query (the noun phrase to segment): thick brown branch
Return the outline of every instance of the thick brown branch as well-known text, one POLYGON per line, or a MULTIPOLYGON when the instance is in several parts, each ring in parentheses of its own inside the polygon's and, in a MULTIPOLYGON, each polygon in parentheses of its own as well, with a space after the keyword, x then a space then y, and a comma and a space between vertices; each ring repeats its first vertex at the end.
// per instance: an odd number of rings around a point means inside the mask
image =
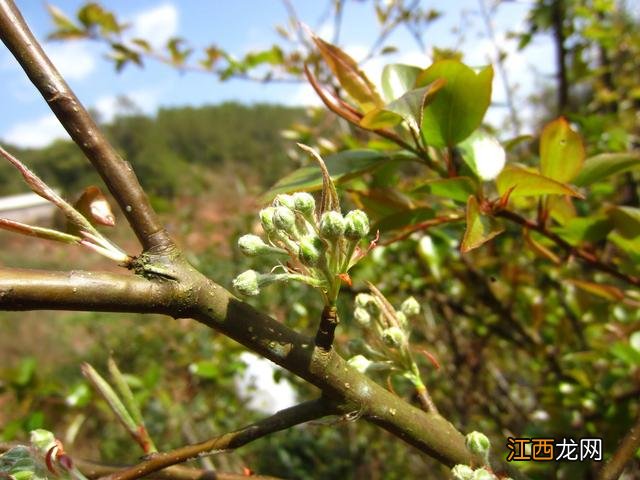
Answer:
POLYGON ((550 231, 544 226, 527 219, 509 210, 502 210, 496 213, 497 216, 507 219, 528 229, 536 231, 550 240, 563 249, 569 254, 581 260, 588 266, 594 269, 610 274, 616 278, 636 287, 640 287, 640 278, 633 275, 623 273, 614 266, 603 262, 591 253, 579 247, 572 245, 555 233, 550 231))
POLYGON ((299 424, 332 414, 332 409, 322 400, 313 400, 278 412, 272 416, 262 420, 242 429, 222 435, 200 443, 182 447, 169 452, 154 454, 139 464, 101 478, 105 480, 132 480, 143 477, 162 469, 192 459, 228 450, 233 450, 272 433, 286 429, 299 424))
POLYGON ((141 187, 130 165, 122 159, 100 131, 88 113, 51 62, 32 33, 12 0, 0 0, 0 38, 18 61, 30 79, 76 144, 80 147, 99 173, 124 212, 145 250, 164 250, 172 248, 173 244, 150 204, 147 196, 141 187))
POLYGON ((62 272, 0 268, 0 310, 38 310, 36 309, 130 312, 149 313, 167 313, 174 308, 177 295, 177 285, 173 282, 154 282, 133 275, 78 271, 62 272))
POLYGON ((634 425, 622 440, 610 461, 604 467, 597 478, 600 480, 614 480, 619 478, 623 472, 626 465, 634 456, 640 447, 640 414, 639 414, 634 425))

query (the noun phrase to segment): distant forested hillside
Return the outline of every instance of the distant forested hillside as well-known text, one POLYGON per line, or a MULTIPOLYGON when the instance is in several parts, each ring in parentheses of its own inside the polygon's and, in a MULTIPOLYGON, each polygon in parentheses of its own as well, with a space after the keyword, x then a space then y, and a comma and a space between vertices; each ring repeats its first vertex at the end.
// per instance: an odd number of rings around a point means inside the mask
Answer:
MULTIPOLYGON (((225 165, 224 172, 234 172, 239 175, 250 171, 265 187, 274 182, 285 170, 291 168, 280 132, 294 122, 304 120, 304 109, 261 104, 247 107, 234 102, 214 106, 162 109, 153 117, 136 114, 119 116, 104 129, 126 159, 133 165, 143 185, 151 195, 169 199, 184 191, 197 193, 198 189, 206 188, 207 184, 203 179, 225 165)), ((71 141, 58 141, 43 149, 20 149, 7 145, 5 146, 53 186, 63 189, 67 194, 72 195, 91 183, 99 182, 88 162, 78 148, 71 141)), ((3 161, 0 165, 0 195, 22 192, 27 190, 18 173, 3 161)))

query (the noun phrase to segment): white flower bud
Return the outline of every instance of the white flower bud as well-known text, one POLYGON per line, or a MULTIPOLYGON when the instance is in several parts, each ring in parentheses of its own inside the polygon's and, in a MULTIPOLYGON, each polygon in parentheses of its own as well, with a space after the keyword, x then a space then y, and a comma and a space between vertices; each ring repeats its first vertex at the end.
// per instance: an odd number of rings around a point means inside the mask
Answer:
POLYGON ((489 451, 491 446, 490 442, 487 436, 480 432, 475 431, 466 435, 465 439, 467 448, 473 453, 478 455, 482 457, 487 463, 488 461, 489 451))
POLYGON ((459 464, 454 466, 451 470, 452 475, 455 480, 472 480, 474 472, 472 468, 467 465, 459 464))
POLYGON ((260 284, 259 286, 260 274, 253 270, 247 270, 239 275, 234 279, 232 283, 234 288, 243 295, 252 296, 258 295, 260 291, 260 284))
POLYGON ((354 240, 359 240, 365 237, 369 232, 370 226, 368 217, 365 212, 358 210, 352 210, 345 217, 345 231, 344 233, 345 237, 354 240))
POLYGON ((497 480, 497 478, 494 474, 483 468, 481 468, 474 471, 471 480, 497 480))
POLYGON ((348 364, 353 367, 361 373, 365 373, 367 369, 372 362, 362 355, 356 355, 348 360, 348 364))
POLYGON ((263 230, 268 234, 274 232, 276 228, 274 223, 274 219, 275 207, 268 207, 259 211, 259 215, 261 222, 263 230))
POLYGON ((286 207, 282 206, 276 207, 274 212, 273 217, 274 224, 277 229, 285 232, 289 234, 294 234, 295 230, 295 216, 294 212, 290 209, 286 207))
POLYGON ((257 235, 249 234, 239 237, 238 245, 243 254, 250 256, 254 256, 277 253, 286 254, 285 250, 268 245, 257 235))
POLYGON ((280 194, 275 197, 275 198, 273 202, 273 205, 277 207, 278 206, 283 206, 288 208, 292 210, 294 210, 295 206, 295 204, 293 196, 288 194, 280 194))
POLYGON ((315 210, 315 202, 314 197, 310 194, 306 192, 297 192, 293 194, 294 209, 302 214, 306 218, 311 218, 315 210))
POLYGON ((419 304, 415 298, 411 296, 404 301, 401 306, 401 312, 408 317, 412 317, 418 315, 421 309, 419 304))
POLYGON ((354 311, 354 317, 355 319, 361 327, 366 327, 370 326, 371 318, 370 313, 366 309, 361 307, 357 307, 354 311))
POLYGON ((367 306, 370 302, 374 302, 374 298, 371 294, 361 293, 356 295, 355 299, 355 303, 357 307, 359 307, 366 308, 367 306))
POLYGON ((334 241, 342 236, 345 231, 345 220, 339 212, 335 211, 328 211, 323 213, 320 222, 320 234, 325 238, 329 240, 334 241))
POLYGON ((390 327, 382 331, 382 339, 386 346, 393 348, 400 348, 406 341, 406 337, 404 333, 401 328, 397 327, 390 327))

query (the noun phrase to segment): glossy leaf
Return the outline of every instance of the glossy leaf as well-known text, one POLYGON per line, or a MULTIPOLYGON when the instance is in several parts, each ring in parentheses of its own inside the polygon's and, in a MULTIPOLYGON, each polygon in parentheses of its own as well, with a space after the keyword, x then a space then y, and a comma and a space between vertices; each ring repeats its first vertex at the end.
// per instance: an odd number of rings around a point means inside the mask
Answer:
POLYGON ((576 217, 576 210, 569 196, 563 196, 553 195, 546 198, 546 207, 551 218, 561 225, 566 223, 576 217))
POLYGON ((483 215, 480 211, 476 196, 470 196, 467 201, 466 218, 466 227, 463 239, 461 245, 461 252, 465 253, 478 247, 485 243, 504 231, 504 227, 494 218, 483 215))
POLYGON ((420 193, 448 198, 462 203, 466 203, 470 195, 476 193, 477 187, 474 181, 468 177, 453 177, 451 178, 432 180, 426 182, 415 189, 412 193, 420 193))
POLYGON ((384 67, 381 80, 383 94, 386 101, 391 102, 399 98, 407 92, 414 89, 418 75, 421 73, 422 69, 411 65, 399 64, 389 64, 384 67))
POLYGON ((493 68, 489 66, 477 72, 460 62, 453 60, 442 60, 435 63, 419 75, 415 86, 421 87, 440 79, 446 80, 446 84, 433 101, 425 110, 422 125, 422 134, 424 139, 428 144, 440 147, 445 146, 453 146, 466 138, 480 125, 489 105, 491 96, 493 73, 493 68))
POLYGON ((589 217, 577 217, 571 220, 561 227, 552 227, 551 230, 559 235, 571 244, 578 244, 584 242, 597 242, 605 238, 612 229, 613 225, 611 219, 607 216, 593 216, 589 217))
POLYGON ((610 212, 615 229, 624 237, 628 239, 637 237, 640 241, 640 209, 626 206, 617 206, 610 212))
POLYGON ((360 106, 362 110, 366 113, 376 107, 382 106, 384 102, 376 90, 374 85, 360 69, 355 61, 348 55, 344 51, 314 35, 312 37, 323 58, 338 80, 340 84, 345 90, 360 106))
MULTIPOLYGON (((391 161, 394 157, 379 151, 371 150, 349 150, 325 157, 325 163, 335 184, 339 184, 377 168, 391 161)), ((322 174, 317 165, 313 164, 301 168, 284 177, 279 181, 263 196, 263 200, 269 200, 279 193, 289 193, 297 191, 310 191, 319 190, 322 186, 322 174)))
POLYGON ((582 195, 571 187, 547 177, 520 167, 514 166, 506 166, 496 179, 497 188, 501 196, 513 188, 510 197, 529 196, 554 195, 566 195, 578 197, 582 197, 582 195))
POLYGON ((389 127, 396 125, 402 120, 406 121, 410 128, 419 133, 425 106, 433 100, 437 92, 443 87, 445 82, 442 80, 437 80, 432 83, 424 87, 411 90, 407 92, 399 98, 382 107, 375 108, 369 112, 361 119, 360 124, 363 128, 373 129, 389 127))
POLYGON ((546 125, 543 130, 540 141, 540 168, 541 174, 552 179, 562 183, 570 182, 577 175, 581 168, 584 161, 585 155, 584 147, 580 135, 572 129, 566 119, 561 117, 546 125))
POLYGON ((635 168, 640 167, 640 153, 636 152, 625 152, 623 153, 606 153, 597 155, 589 158, 585 161, 581 171, 573 181, 573 183, 579 186, 585 186, 604 179, 612 175, 628 171, 635 168))
POLYGON ((504 167, 506 160, 505 150, 497 140, 496 138, 483 132, 476 131, 457 147, 461 150, 463 160, 477 177, 486 181, 495 179, 504 167))

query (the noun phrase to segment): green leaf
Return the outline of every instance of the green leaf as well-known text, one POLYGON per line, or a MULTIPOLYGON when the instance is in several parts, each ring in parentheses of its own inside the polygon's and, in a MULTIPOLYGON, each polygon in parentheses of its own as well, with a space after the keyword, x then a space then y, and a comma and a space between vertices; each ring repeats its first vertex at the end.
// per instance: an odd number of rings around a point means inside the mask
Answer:
POLYGON ((438 147, 452 146, 460 142, 470 135, 481 123, 490 102, 493 76, 493 70, 491 66, 486 67, 477 73, 469 67, 455 60, 442 60, 435 63, 419 75, 415 86, 421 87, 433 82, 438 79, 443 79, 447 82, 431 104, 425 110, 422 125, 422 135, 427 143, 438 147))
POLYGON ((257 66, 262 64, 267 63, 271 65, 277 65, 283 63, 283 52, 278 46, 274 46, 267 50, 262 51, 258 52, 251 52, 247 54, 244 58, 243 62, 247 68, 253 68, 257 66))
POLYGON ((383 94, 386 101, 391 102, 399 98, 407 92, 414 89, 418 75, 421 73, 422 69, 414 66, 401 64, 389 64, 384 67, 381 80, 383 94))
POLYGON ((611 354, 618 359, 622 361, 630 366, 635 366, 640 365, 640 352, 627 343, 619 342, 615 342, 610 348, 611 354))
POLYGON ((496 179, 497 188, 501 196, 513 188, 510 197, 527 196, 556 195, 567 195, 582 198, 581 194, 569 186, 534 172, 515 166, 506 166, 500 173, 496 179))
POLYGON ((432 83, 424 87, 411 90, 407 92, 399 98, 382 107, 375 108, 369 112, 361 119, 360 124, 363 128, 376 129, 394 126, 402 120, 406 121, 410 128, 417 133, 419 132, 425 106, 432 101, 435 95, 444 85, 444 81, 437 80, 432 83))
POLYGON ((72 39, 83 38, 87 36, 87 32, 79 26, 77 25, 58 8, 50 4, 47 4, 47 9, 57 29, 47 37, 50 39, 72 39))
POLYGON ((588 242, 592 243, 604 239, 613 228, 612 220, 609 217, 602 215, 587 217, 577 217, 572 219, 560 227, 552 227, 551 230, 559 235, 568 242, 575 245, 584 242, 588 242))
POLYGON ((580 186, 586 186, 615 174, 624 172, 632 169, 640 165, 640 152, 624 152, 622 153, 606 153, 597 155, 589 158, 585 161, 581 171, 575 178, 573 184, 580 186))
POLYGON ((338 80, 340 84, 345 90, 360 106, 365 114, 374 108, 382 106, 384 102, 376 90, 375 86, 361 70, 353 59, 339 48, 314 35, 312 37, 323 58, 338 80))
MULTIPOLYGON (((326 157, 325 162, 333 181, 336 185, 347 181, 379 167, 398 157, 374 150, 348 150, 326 157)), ((322 174, 317 165, 313 164, 298 169, 280 180, 261 198, 265 201, 269 201, 278 194, 299 191, 310 191, 319 190, 322 186, 322 174)))
POLYGON ((610 213, 615 229, 624 237, 628 239, 640 236, 640 209, 626 206, 616 206, 610 213))
POLYGON ((412 209, 396 212, 381 219, 370 229, 373 231, 380 230, 381 233, 405 228, 435 218, 435 213, 433 209, 426 207, 422 207, 420 208, 412 209))
POLYGON ((559 182, 564 183, 571 181, 577 175, 581 168, 585 157, 585 152, 581 137, 578 133, 572 130, 565 118, 561 117, 545 125, 540 140, 540 168, 541 174, 559 182))
POLYGON ((23 387, 30 383, 36 371, 37 363, 35 358, 31 357, 26 357, 21 361, 14 374, 11 380, 14 384, 20 387, 23 387))
POLYGON ((413 193, 421 193, 438 196, 451 199, 462 203, 466 203, 470 195, 476 193, 477 187, 476 183, 469 177, 453 177, 451 178, 432 180, 426 182, 413 190, 413 193))
POLYGON ((202 378, 210 379, 214 379, 220 377, 220 371, 216 363, 209 361, 200 361, 189 365, 189 370, 192 374, 202 378))
POLYGON ((482 215, 477 200, 475 196, 469 196, 467 203, 466 216, 466 227, 463 239, 460 247, 462 253, 466 253, 482 245, 504 231, 504 226, 499 223, 495 218, 482 215))
POLYGON ((486 181, 495 179, 504 167, 506 160, 505 150, 497 140, 496 138, 484 132, 476 131, 458 146, 463 160, 477 177, 486 181))

